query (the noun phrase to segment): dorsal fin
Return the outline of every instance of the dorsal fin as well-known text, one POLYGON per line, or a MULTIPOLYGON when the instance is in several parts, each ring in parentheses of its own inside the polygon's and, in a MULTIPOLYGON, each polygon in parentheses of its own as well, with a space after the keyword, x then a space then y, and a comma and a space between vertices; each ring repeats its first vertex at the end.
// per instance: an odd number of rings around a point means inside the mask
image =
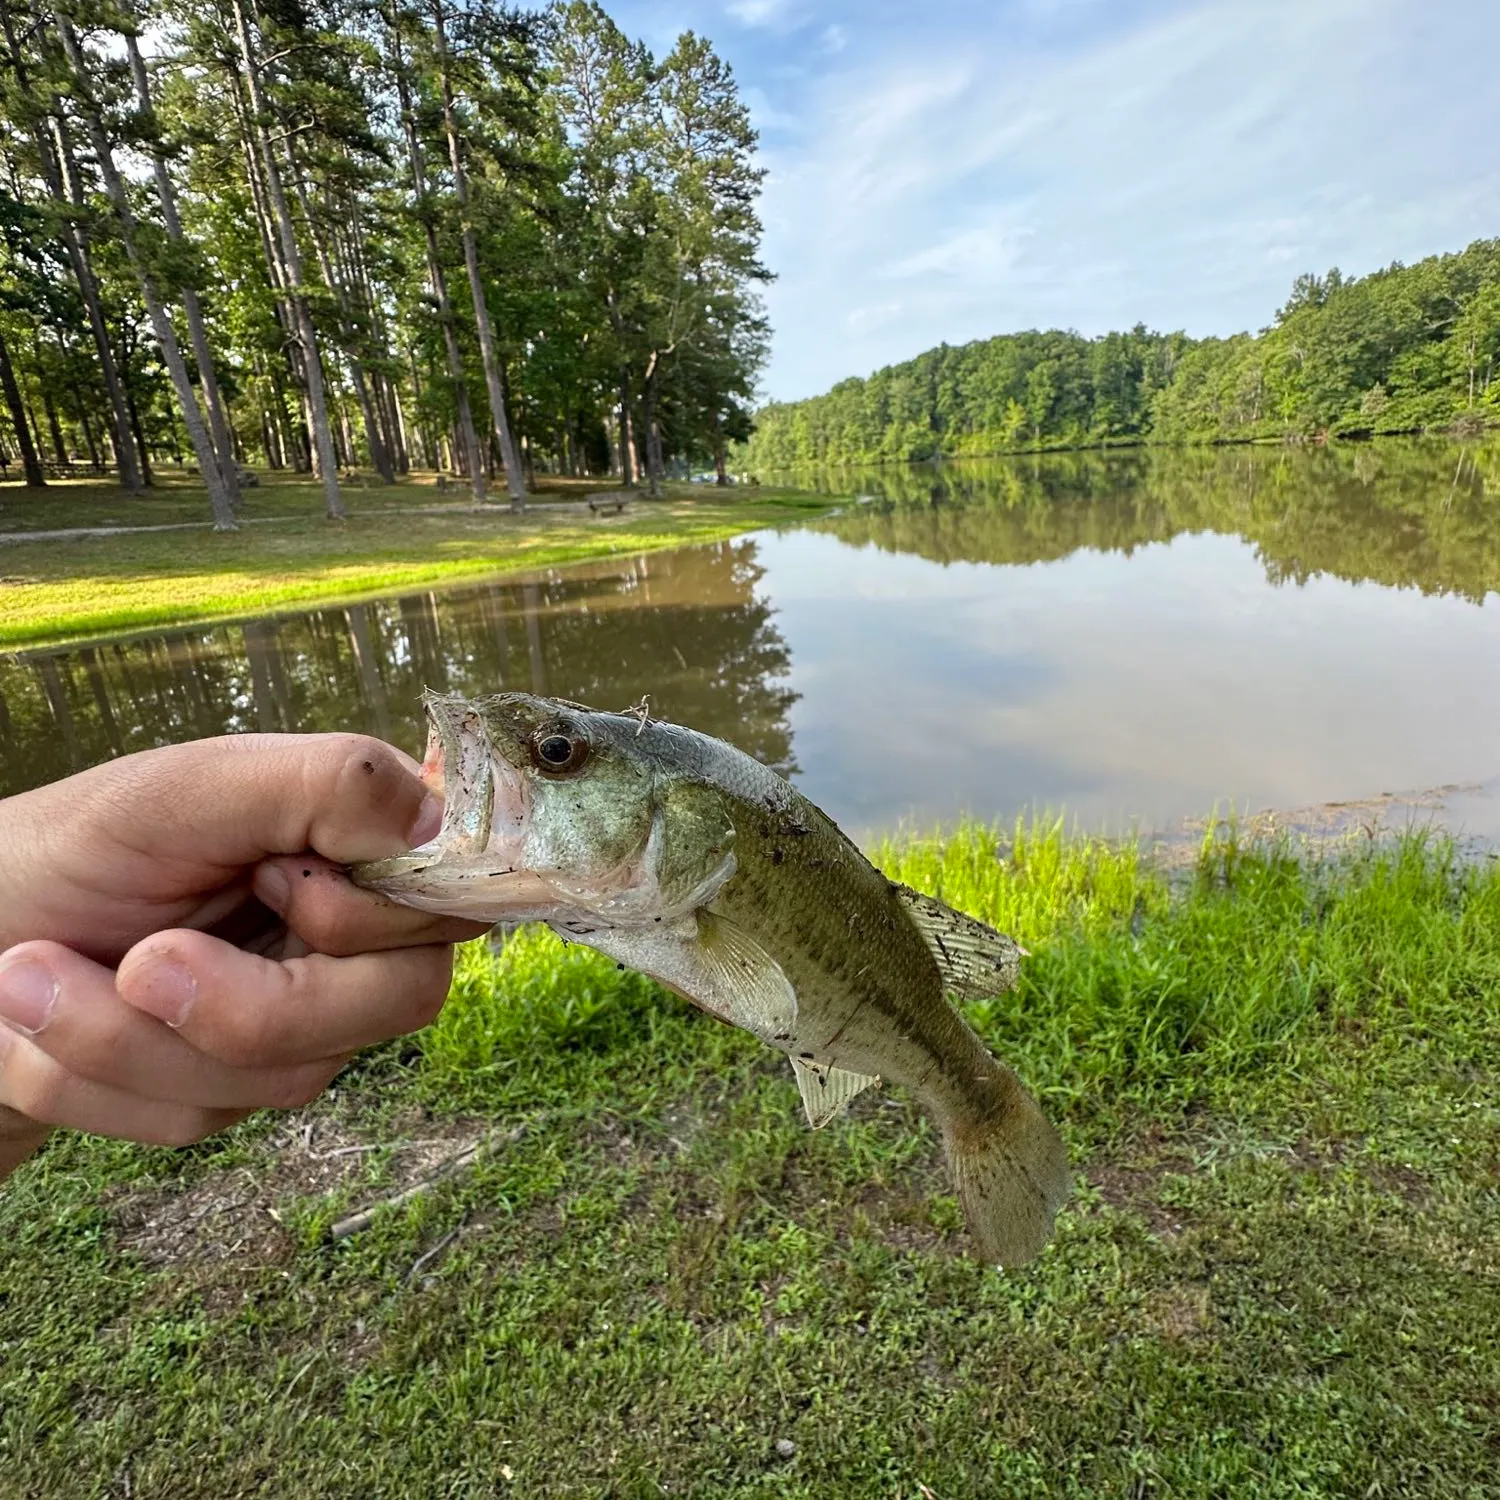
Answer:
POLYGON ((1027 952, 1016 941, 933 897, 892 881, 890 890, 903 904, 938 962, 945 989, 969 998, 994 996, 1012 988, 1018 980, 1020 960, 1027 952))
POLYGON ((812 1128, 821 1128, 842 1112, 853 1098, 865 1089, 879 1084, 879 1077, 861 1074, 835 1066, 802 1059, 794 1055, 791 1060, 808 1119, 812 1128))

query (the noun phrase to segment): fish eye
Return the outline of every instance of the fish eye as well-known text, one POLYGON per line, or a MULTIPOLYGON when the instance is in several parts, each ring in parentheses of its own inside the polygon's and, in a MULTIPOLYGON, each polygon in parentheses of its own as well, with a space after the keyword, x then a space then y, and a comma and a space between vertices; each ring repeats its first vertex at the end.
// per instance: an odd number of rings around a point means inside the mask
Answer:
POLYGON ((569 733, 557 728, 549 728, 538 734, 532 742, 533 760, 540 770, 549 775, 565 775, 577 771, 589 757, 589 743, 581 736, 569 733))

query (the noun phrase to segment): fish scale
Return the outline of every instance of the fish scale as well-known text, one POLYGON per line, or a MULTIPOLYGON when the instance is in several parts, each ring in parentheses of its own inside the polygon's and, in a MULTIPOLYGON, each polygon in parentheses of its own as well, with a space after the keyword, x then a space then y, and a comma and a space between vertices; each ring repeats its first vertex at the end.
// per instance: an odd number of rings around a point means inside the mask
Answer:
POLYGON ((936 1122, 974 1241, 981 1255, 1005 1265, 1020 1264, 1043 1248, 1070 1183, 1065 1148, 1011 1069, 992 1055, 946 996, 994 994, 1015 983, 1022 951, 1012 940, 934 899, 888 881, 823 812, 775 772, 722 741, 636 713, 616 714, 517 692, 474 700, 428 694, 428 776, 448 789, 442 829, 434 840, 405 856, 353 867, 352 879, 420 909, 501 922, 537 921, 650 976, 723 1021, 740 1026, 789 1056, 811 1123, 826 1125, 861 1091, 885 1079, 909 1089, 936 1122))

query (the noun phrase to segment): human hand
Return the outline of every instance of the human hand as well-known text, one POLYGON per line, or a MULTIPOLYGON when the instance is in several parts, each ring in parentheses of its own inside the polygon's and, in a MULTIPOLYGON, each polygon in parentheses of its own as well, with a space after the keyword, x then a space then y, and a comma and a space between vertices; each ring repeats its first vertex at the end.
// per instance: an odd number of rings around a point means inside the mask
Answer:
POLYGON ((352 886, 340 866, 403 852, 435 834, 442 812, 407 757, 380 741, 356 734, 232 736, 139 752, 0 803, 0 1178, 59 1125, 161 1145, 194 1142, 262 1107, 294 1107, 315 1098, 356 1050, 430 1023, 447 995, 452 942, 483 932, 482 925, 419 913, 352 886))

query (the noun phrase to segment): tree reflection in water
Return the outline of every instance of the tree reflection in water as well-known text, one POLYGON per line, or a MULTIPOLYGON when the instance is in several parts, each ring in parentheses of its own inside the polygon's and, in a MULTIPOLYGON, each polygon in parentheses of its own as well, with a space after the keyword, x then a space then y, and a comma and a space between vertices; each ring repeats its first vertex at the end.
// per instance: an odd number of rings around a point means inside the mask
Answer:
POLYGON ((440 594, 430 592, 286 616, 143 635, 99 645, 24 653, 0 661, 0 795, 15 792, 127 751, 209 734, 254 731, 358 729, 420 751, 423 730, 418 698, 424 688, 475 694, 522 688, 621 709, 649 694, 653 711, 719 734, 782 771, 792 770, 787 649, 757 588, 761 576, 754 541, 742 540, 440 594))
MULTIPOLYGON (((653 711, 722 736, 783 771, 792 769, 790 652, 773 619, 754 539, 608 561, 487 586, 425 593, 234 624, 190 628, 0 659, 0 795, 127 751, 205 734, 257 730, 363 729, 418 752, 423 733, 417 700, 423 687, 477 694, 515 687, 623 709, 649 694, 653 711)), ((1023 565, 1060 559, 1087 549, 1124 554, 1186 533, 1217 532, 1249 541, 1271 586, 1300 585, 1319 574, 1483 602, 1500 584, 1500 442, 1389 441, 1371 445, 1321 448, 1136 449, 803 474, 800 481, 867 499, 816 525, 848 543, 948 563, 1023 565)), ((849 615, 849 598, 819 597, 825 621, 849 615)), ((869 653, 869 640, 854 640, 846 649, 869 653)))
POLYGON ((1254 545, 1271 584, 1301 583, 1318 574, 1460 596, 1476 603, 1500 587, 1500 442, 1396 441, 1339 447, 1147 448, 806 472, 800 482, 829 493, 866 496, 867 501, 819 525, 847 541, 947 562, 1023 564, 1060 559, 1082 548, 1130 553, 1142 545, 1201 530, 1237 535, 1254 545))

